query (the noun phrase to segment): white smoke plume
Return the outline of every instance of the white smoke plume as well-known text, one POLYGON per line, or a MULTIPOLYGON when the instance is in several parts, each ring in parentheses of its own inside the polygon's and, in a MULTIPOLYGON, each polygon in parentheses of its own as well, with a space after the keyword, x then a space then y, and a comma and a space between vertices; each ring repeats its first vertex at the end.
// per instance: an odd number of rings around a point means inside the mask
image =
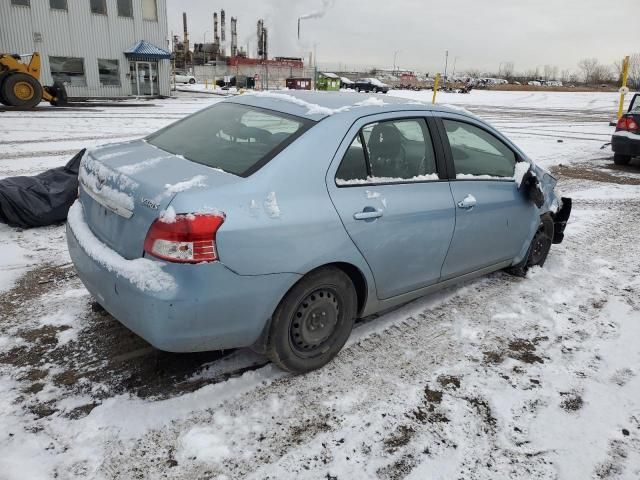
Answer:
POLYGON ((299 17, 301 21, 302 20, 322 18, 327 12, 335 4, 335 0, 322 0, 322 9, 311 13, 305 14, 299 17))

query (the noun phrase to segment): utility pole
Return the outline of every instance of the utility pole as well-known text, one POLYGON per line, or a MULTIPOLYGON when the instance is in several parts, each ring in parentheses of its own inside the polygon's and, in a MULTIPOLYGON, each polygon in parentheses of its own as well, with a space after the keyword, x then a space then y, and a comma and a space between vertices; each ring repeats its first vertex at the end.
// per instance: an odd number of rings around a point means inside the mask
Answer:
POLYGON ((446 50, 445 57, 445 65, 444 76, 443 87, 446 92, 447 78, 448 62, 449 52, 450 51, 446 50))
POLYGON ((401 50, 396 50, 395 52, 394 50, 394 54, 393 69, 395 75, 397 63, 397 56, 400 51, 401 50))

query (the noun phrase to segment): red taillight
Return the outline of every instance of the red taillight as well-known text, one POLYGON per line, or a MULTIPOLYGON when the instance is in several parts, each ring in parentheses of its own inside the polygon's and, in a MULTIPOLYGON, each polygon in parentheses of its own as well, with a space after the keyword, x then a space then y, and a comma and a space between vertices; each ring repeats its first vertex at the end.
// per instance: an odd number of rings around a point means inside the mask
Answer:
POLYGON ((630 131, 634 132, 640 129, 637 122, 631 117, 627 117, 623 116, 619 120, 617 124, 617 130, 630 131))
POLYGON ((151 255, 171 262, 186 263, 212 262, 218 260, 216 244, 216 233, 225 220, 224 214, 182 214, 175 216, 175 222, 169 223, 160 219, 156 220, 151 226, 147 234, 144 245, 145 252, 151 255))

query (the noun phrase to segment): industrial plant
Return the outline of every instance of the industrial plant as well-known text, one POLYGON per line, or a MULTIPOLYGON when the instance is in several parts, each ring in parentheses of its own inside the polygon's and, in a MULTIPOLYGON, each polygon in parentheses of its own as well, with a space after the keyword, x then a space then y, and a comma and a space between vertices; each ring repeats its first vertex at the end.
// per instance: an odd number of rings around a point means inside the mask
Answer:
POLYGON ((225 10, 213 13, 213 40, 207 43, 203 37, 203 43, 190 42, 187 13, 183 11, 183 34, 181 39, 177 34, 172 37, 172 58, 174 70, 181 71, 192 71, 197 78, 220 84, 227 83, 240 87, 278 88, 285 85, 288 78, 311 78, 313 75, 312 64, 306 70, 302 57, 269 57, 269 31, 263 18, 257 20, 255 41, 256 45, 255 56, 251 57, 248 46, 239 45, 237 31, 238 21, 237 17, 231 17, 229 24, 231 35, 227 36, 226 14, 225 10))

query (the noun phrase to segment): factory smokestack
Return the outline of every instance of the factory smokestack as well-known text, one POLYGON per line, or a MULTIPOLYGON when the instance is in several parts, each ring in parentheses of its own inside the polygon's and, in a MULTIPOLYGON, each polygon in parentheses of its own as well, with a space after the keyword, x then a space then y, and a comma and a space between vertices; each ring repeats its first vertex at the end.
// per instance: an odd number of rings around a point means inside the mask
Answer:
POLYGON ((219 44, 219 40, 218 21, 218 14, 216 11, 213 15, 214 21, 214 43, 219 44))
POLYGON ((268 59, 268 34, 267 30, 264 26, 264 20, 260 19, 257 24, 257 51, 258 57, 264 60, 268 59))
POLYGON ((225 43, 226 42, 225 27, 226 22, 225 19, 225 12, 222 8, 220 18, 221 16, 221 39, 222 43, 225 43))
POLYGON ((237 18, 233 17, 231 17, 231 56, 233 57, 237 56, 238 52, 237 26, 237 18))
POLYGON ((186 12, 183 12, 183 43, 184 47, 185 55, 188 55, 189 49, 189 39, 187 21, 187 16, 186 12))

